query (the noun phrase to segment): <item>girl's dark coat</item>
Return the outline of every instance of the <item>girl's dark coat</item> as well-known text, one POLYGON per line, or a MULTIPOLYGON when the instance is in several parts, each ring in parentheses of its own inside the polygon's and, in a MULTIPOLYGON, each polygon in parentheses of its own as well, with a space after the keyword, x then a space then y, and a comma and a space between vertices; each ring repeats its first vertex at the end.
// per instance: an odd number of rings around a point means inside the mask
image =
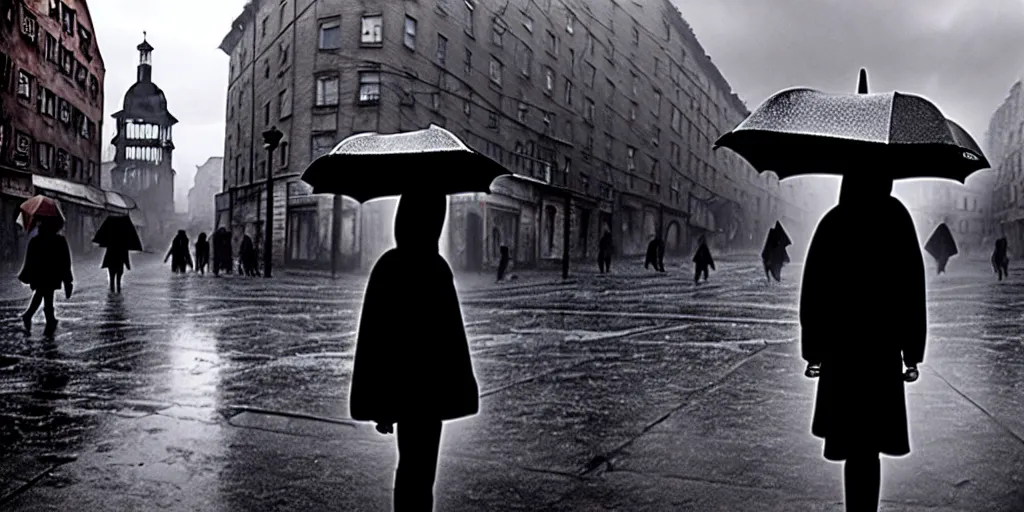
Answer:
POLYGON ((18 277, 21 282, 30 285, 31 289, 43 291, 52 290, 59 290, 63 288, 63 283, 73 283, 72 265, 70 249, 64 236, 52 233, 41 232, 29 241, 23 267, 18 277))
POLYGON ((113 271, 115 274, 123 272, 125 268, 130 269, 129 251, 127 249, 114 247, 108 247, 105 252, 104 257, 102 261, 101 268, 106 268, 113 271))
POLYGON ((826 214, 817 227, 805 261, 800 305, 801 345, 803 358, 809 363, 821 363, 812 430, 813 435, 826 439, 824 455, 829 460, 846 460, 851 453, 881 453, 894 456, 906 455, 910 451, 902 364, 915 365, 923 361, 927 331, 924 263, 912 218, 903 204, 891 196, 884 201, 869 207, 841 203, 826 214), (865 245, 864 233, 870 233, 870 247, 865 245))

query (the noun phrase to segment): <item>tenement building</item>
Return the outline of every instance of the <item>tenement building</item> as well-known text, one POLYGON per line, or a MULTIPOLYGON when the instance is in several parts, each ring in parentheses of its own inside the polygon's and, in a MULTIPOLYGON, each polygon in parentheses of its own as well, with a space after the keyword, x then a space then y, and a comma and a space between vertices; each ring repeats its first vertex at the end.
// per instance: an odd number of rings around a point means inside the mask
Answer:
POLYGON ((139 53, 139 62, 137 66, 137 81, 125 92, 122 109, 112 115, 116 123, 116 132, 111 144, 115 146, 115 167, 111 172, 112 187, 135 200, 140 210, 133 217, 145 245, 161 247, 169 243, 174 232, 181 227, 175 219, 174 198, 174 186, 175 172, 172 167, 173 145, 173 127, 178 121, 169 111, 165 94, 152 80, 152 53, 155 48, 145 39, 136 47, 139 53))
POLYGON ((7 264, 20 262, 28 236, 14 223, 20 203, 34 194, 44 194, 58 199, 67 219, 65 233, 75 254, 92 252, 95 248, 90 240, 107 213, 127 213, 131 203, 121 195, 101 189, 99 166, 101 153, 104 65, 96 40, 87 3, 82 0, 27 0, 18 2, 0 2, 0 190, 0 208, 5 222, 0 223, 0 260, 7 264))
MULTIPOLYGON (((332 215, 331 198, 314 196, 297 179, 308 163, 351 134, 368 131, 392 133, 440 124, 526 180, 496 179, 492 194, 453 196, 447 225, 452 265, 473 270, 495 263, 501 246, 509 246, 516 265, 533 266, 560 259, 565 238, 574 260, 594 260, 602 232, 610 232, 618 255, 641 255, 649 241, 660 233, 671 255, 687 254, 703 234, 716 250, 759 249, 767 229, 781 219, 796 236, 809 237, 812 230, 805 206, 794 204, 772 174, 760 175, 729 150, 711 151, 716 137, 738 124, 749 112, 702 49, 690 27, 669 0, 638 2, 567 0, 446 0, 345 2, 341 0, 253 0, 243 10, 220 47, 230 55, 225 146, 224 192, 217 197, 218 225, 230 225, 237 238, 244 232, 259 232, 266 172, 275 174, 275 257, 283 262, 330 261, 332 215), (259 133, 273 124, 286 134, 287 147, 268 163, 259 133), (564 238, 565 215, 569 216, 570 237, 564 238)), ((346 201, 342 210, 341 251, 349 261, 369 264, 390 245, 394 202, 371 202, 361 206, 346 201)))
POLYGON ((1018 80, 1011 88, 1008 96, 991 117, 985 140, 985 152, 995 174, 991 190, 991 214, 994 231, 997 236, 1006 236, 1012 252, 1015 247, 1019 254, 1024 244, 1024 160, 1024 92, 1022 82, 1018 80))
POLYGON ((223 180, 223 157, 210 157, 205 163, 197 167, 193 184, 188 193, 188 209, 189 227, 193 233, 205 232, 209 235, 213 230, 216 219, 214 203, 216 194, 221 191, 223 180))

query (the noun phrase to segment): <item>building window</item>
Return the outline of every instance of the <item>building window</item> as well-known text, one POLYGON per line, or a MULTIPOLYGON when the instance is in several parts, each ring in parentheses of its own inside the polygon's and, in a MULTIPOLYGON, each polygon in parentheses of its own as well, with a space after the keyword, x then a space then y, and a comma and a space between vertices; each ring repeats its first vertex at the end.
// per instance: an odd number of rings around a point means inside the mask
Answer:
POLYGON ((475 37, 475 9, 469 0, 465 0, 464 3, 465 7, 464 12, 464 17, 465 33, 471 37, 475 37))
POLYGON ((447 56, 448 40, 444 35, 438 34, 437 41, 436 56, 436 60, 439 65, 444 66, 446 65, 447 56))
POLYGON ((81 180, 83 176, 83 162, 81 158, 75 157, 71 157, 71 178, 75 180, 81 180))
POLYGON ((286 17, 287 3, 286 1, 282 1, 279 7, 279 32, 283 31, 286 25, 286 17))
POLYGON ((467 118, 472 116, 472 101, 471 97, 463 101, 463 110, 464 114, 467 118))
POLYGON ((594 122, 594 119, 596 107, 594 102, 591 98, 586 98, 585 103, 584 118, 587 122, 592 123, 594 122))
POLYGON ((88 139, 92 139, 91 122, 85 115, 81 115, 79 122, 79 135, 83 138, 88 139))
POLYGON ((627 170, 631 172, 636 171, 636 164, 635 157, 636 149, 633 147, 627 147, 627 170))
POLYGON ((264 126, 270 126, 271 108, 271 104, 269 101, 264 104, 263 112, 264 126))
POLYGON ((567 16, 566 32, 570 34, 574 34, 576 22, 576 18, 574 14, 570 12, 567 16))
POLYGON ((554 90, 555 80, 554 71, 550 68, 545 68, 545 93, 550 96, 554 90))
POLYGON ((270 67, 269 63, 266 59, 264 62, 263 73, 263 75, 265 79, 269 79, 270 77, 270 67))
POLYGON ((557 55, 558 45, 558 41, 556 35, 550 30, 546 32, 546 51, 553 55, 557 55))
POLYGON ((404 29, 404 45, 411 50, 415 50, 416 46, 417 20, 406 15, 404 29))
POLYGON ((489 76, 491 81, 497 85, 501 85, 503 80, 503 65, 496 57, 492 57, 490 62, 489 69, 489 76))
POLYGON ((584 76, 585 86, 589 88, 593 88, 595 79, 596 72, 596 68, 590 63, 586 63, 586 67, 584 72, 584 76))
POLYGON ((283 69, 288 63, 289 46, 283 41, 278 44, 279 66, 283 69))
POLYGON ((45 35, 44 46, 45 57, 47 61, 54 63, 59 63, 58 56, 58 50, 59 46, 56 38, 51 34, 47 32, 45 35))
POLYGON ((661 98, 662 96, 660 91, 654 89, 653 94, 652 103, 652 108, 651 113, 656 117, 660 116, 660 112, 661 98))
POLYGON ((264 16, 261 22, 261 30, 260 37, 262 38, 266 36, 267 35, 269 18, 270 17, 264 16))
POLYGON ((635 101, 631 103, 629 111, 629 115, 630 121, 636 121, 637 117, 638 104, 635 101))
POLYGON ((565 103, 568 107, 573 105, 573 85, 571 81, 566 77, 564 87, 565 91, 564 96, 565 94, 565 103))
POLYGON ((468 77, 472 75, 472 68, 473 70, 472 61, 472 55, 473 55, 471 50, 467 48, 465 52, 464 65, 464 74, 468 77))
POLYGON ((317 77, 316 86, 316 97, 315 106, 336 106, 339 102, 339 78, 336 74, 329 76, 325 76, 317 77))
POLYGON ((497 132, 499 128, 499 121, 498 114, 493 111, 488 111, 488 128, 497 132))
POLYGON ((637 46, 639 45, 640 39, 640 32, 638 27, 634 26, 632 30, 633 44, 637 46))
POLYGON ((40 87, 37 92, 38 111, 43 114, 54 119, 56 116, 56 97, 53 92, 46 88, 40 87))
POLYGON ((444 14, 448 14, 451 8, 450 4, 450 0, 437 0, 437 5, 440 11, 444 13, 444 14))
POLYGON ((361 45, 382 45, 382 15, 362 16, 361 27, 361 45))
POLYGON ((289 88, 279 92, 278 99, 278 110, 280 119, 284 119, 292 115, 292 101, 289 88))
POLYGON ((507 27, 504 22, 500 17, 495 17, 492 26, 492 43, 497 46, 502 47, 503 45, 503 35, 506 31, 507 27))
POLYGON ((23 70, 19 70, 18 75, 18 79, 17 94, 20 99, 30 101, 32 96, 31 94, 33 85, 36 79, 30 74, 23 70))
POLYGON ((678 108, 673 106, 672 110, 671 119, 671 126, 672 130, 678 133, 681 132, 681 127, 682 117, 681 113, 678 108))
POLYGON ((377 104, 380 100, 380 88, 381 78, 379 72, 361 72, 359 75, 359 104, 377 104))
POLYGON ((37 147, 38 151, 37 157, 40 169, 50 170, 53 164, 54 150, 52 145, 44 143, 38 143, 37 147))
POLYGON ((435 112, 441 110, 441 97, 440 93, 435 92, 431 94, 431 107, 435 112))
POLYGON ((661 129, 654 123, 652 123, 651 132, 651 144, 656 147, 660 145, 661 129))
POLYGON ((340 49, 341 45, 341 24, 340 19, 333 19, 320 22, 319 39, 319 50, 333 50, 340 49))
POLYGON ((524 12, 521 14, 523 15, 522 24, 527 31, 531 33, 533 32, 533 18, 524 12))
POLYGON ((521 123, 527 123, 529 109, 528 105, 522 102, 519 102, 517 108, 517 120, 521 123))
POLYGON ((523 47, 519 57, 520 63, 520 69, 523 76, 529 77, 531 73, 533 54, 532 48, 527 47, 523 47))
POLYGON ((61 5, 62 21, 62 25, 64 33, 71 36, 74 36, 74 30, 76 26, 76 11, 72 9, 62 2, 61 5))

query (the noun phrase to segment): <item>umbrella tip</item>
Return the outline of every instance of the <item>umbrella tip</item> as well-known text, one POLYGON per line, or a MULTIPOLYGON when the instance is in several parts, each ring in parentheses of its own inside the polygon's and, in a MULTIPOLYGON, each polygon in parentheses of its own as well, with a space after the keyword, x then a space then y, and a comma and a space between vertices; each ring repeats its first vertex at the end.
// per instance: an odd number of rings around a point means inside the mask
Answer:
POLYGON ((858 88, 858 94, 868 94, 867 75, 865 68, 861 68, 859 73, 858 88))

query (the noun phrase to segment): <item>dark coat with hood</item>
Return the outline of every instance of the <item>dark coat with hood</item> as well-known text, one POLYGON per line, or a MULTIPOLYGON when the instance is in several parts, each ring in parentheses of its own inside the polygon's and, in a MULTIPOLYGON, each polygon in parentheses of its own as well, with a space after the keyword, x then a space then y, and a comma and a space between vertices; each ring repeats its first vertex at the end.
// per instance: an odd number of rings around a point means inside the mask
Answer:
POLYGON ((127 268, 129 271, 131 269, 128 249, 121 247, 107 247, 102 261, 101 268, 106 268, 116 274, 122 273, 127 268))
POLYGON ((32 290, 42 291, 61 290, 64 284, 73 282, 71 252, 65 237, 50 229, 40 229, 39 233, 29 241, 23 267, 18 277, 21 282, 29 285, 32 290))
POLYGON ((460 306, 451 269, 437 249, 445 215, 444 196, 403 196, 400 200, 395 221, 396 247, 383 254, 374 265, 365 292, 359 325, 349 404, 351 417, 358 421, 399 422, 405 419, 428 420, 448 420, 477 414, 479 407, 479 391, 473 369, 460 306))
POLYGON ((715 267, 714 261, 705 239, 702 237, 700 241, 699 246, 694 256, 692 261, 696 264, 697 268, 701 269, 710 267, 713 271, 715 267))
POLYGON ((848 183, 845 177, 839 203, 823 217, 816 229, 805 260, 799 311, 802 355, 808 363, 821 365, 811 433, 825 439, 824 457, 832 461, 845 460, 852 454, 904 456, 910 452, 902 365, 914 366, 923 361, 927 331, 927 319, 924 262, 913 221, 905 206, 891 195, 891 181, 871 184, 848 183), (865 244, 865 234, 870 234, 870 243, 885 255, 876 257, 865 244))

